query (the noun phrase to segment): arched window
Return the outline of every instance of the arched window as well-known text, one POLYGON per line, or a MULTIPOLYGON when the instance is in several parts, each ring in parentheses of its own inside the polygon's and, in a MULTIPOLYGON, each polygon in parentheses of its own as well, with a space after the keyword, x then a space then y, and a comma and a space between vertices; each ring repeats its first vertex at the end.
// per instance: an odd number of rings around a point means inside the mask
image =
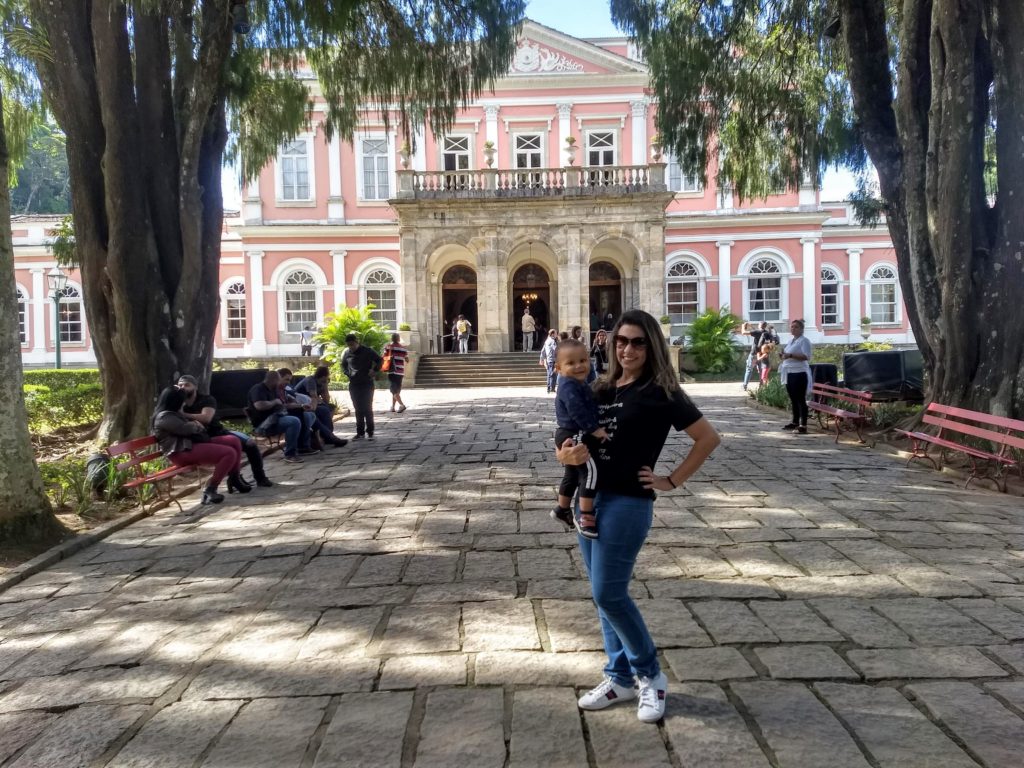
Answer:
POLYGON ((748 306, 747 319, 752 322, 777 322, 782 320, 782 274, 778 263, 770 258, 757 258, 750 267, 747 282, 747 289, 748 306))
POLYGON ((290 333, 300 333, 306 325, 313 326, 318 322, 317 313, 317 292, 316 281, 310 273, 302 269, 291 272, 284 281, 285 330, 290 333))
POLYGON ((224 339, 230 341, 244 341, 246 337, 246 294, 244 281, 234 281, 228 285, 224 292, 223 298, 224 326, 224 339))
POLYGON ((868 279, 868 289, 869 315, 873 323, 884 324, 893 324, 898 322, 897 311, 897 277, 895 269, 888 265, 880 265, 871 270, 868 279))
POLYGON ((836 270, 827 266, 822 266, 820 274, 821 288, 821 326, 836 326, 841 324, 840 293, 840 278, 836 270))
POLYGON ((397 285, 394 275, 386 269, 375 269, 367 274, 364 280, 364 305, 373 304, 374 308, 370 313, 378 323, 388 329, 394 330, 398 327, 397 292, 397 285))
POLYGON ((65 343, 82 343, 84 338, 83 331, 82 308, 81 295, 76 287, 68 285, 60 293, 59 306, 59 322, 60 342, 65 343))
POLYGON ((667 313, 670 317, 673 324, 691 324, 701 310, 700 305, 700 272, 695 265, 687 261, 680 261, 671 265, 668 270, 666 280, 666 295, 667 313))
POLYGON ((19 343, 24 346, 28 343, 27 324, 27 297, 24 291, 20 287, 16 287, 18 311, 18 321, 19 343))

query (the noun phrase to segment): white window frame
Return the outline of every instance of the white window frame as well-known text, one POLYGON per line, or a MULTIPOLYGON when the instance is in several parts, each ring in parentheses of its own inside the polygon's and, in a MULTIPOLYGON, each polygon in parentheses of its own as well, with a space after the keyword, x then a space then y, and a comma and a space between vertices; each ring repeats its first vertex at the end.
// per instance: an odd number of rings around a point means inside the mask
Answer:
POLYGON ((865 282, 865 295, 867 307, 867 316, 872 319, 872 326, 890 327, 902 325, 902 315, 901 308, 902 304, 898 270, 895 264, 887 262, 879 262, 871 265, 867 271, 867 278, 865 282), (893 320, 874 321, 874 311, 876 303, 873 299, 872 290, 875 285, 893 285, 893 320), (878 278, 875 273, 883 269, 889 270, 893 276, 892 278, 878 278))
POLYGON ((222 305, 221 312, 221 339, 226 343, 243 343, 247 340, 249 316, 248 291, 244 278, 239 277, 227 279, 222 285, 220 293, 222 305), (229 302, 242 301, 243 335, 240 337, 234 337, 230 335, 231 322, 229 302), (235 285, 241 285, 244 291, 240 294, 230 292, 235 285))
POLYGON ((16 284, 16 297, 18 306, 19 328, 19 343, 21 347, 26 347, 30 346, 31 336, 31 332, 29 320, 29 305, 28 292, 21 286, 16 284), (22 336, 22 329, 25 331, 22 336))
MULTIPOLYGON (((789 285, 791 277, 795 272, 792 260, 785 252, 775 248, 768 248, 760 247, 751 252, 741 261, 737 277, 743 280, 742 289, 743 318, 752 322, 756 320, 751 316, 750 295, 750 280, 758 278, 750 272, 754 264, 761 259, 768 259, 775 262, 779 269, 780 285, 780 301, 779 318, 765 321, 776 325, 792 318, 786 317, 789 310, 789 285)), ((782 333, 786 329, 776 328, 777 332, 782 333)))
POLYGON ((833 264, 823 263, 820 267, 821 302, 819 312, 819 319, 823 327, 832 328, 844 327, 844 312, 843 289, 845 284, 842 271, 833 264), (831 323, 825 323, 824 316, 824 285, 836 285, 836 321, 831 323), (835 281, 826 281, 823 274, 825 270, 831 271, 836 277, 835 281))
POLYGON ((303 258, 294 258, 283 262, 275 269, 265 290, 276 292, 277 300, 278 332, 280 343, 292 343, 284 336, 293 335, 298 340, 298 332, 291 332, 287 330, 285 306, 285 298, 286 282, 290 275, 299 270, 307 272, 313 276, 315 282, 317 321, 319 324, 324 316, 323 293, 328 283, 326 275, 321 267, 311 260, 303 258))
POLYGON ((297 205, 306 206, 315 204, 316 190, 314 147, 313 134, 305 133, 299 135, 289 143, 302 142, 306 144, 307 171, 309 185, 308 196, 304 198, 284 198, 284 191, 283 152, 285 144, 280 145, 277 152, 275 180, 275 191, 276 201, 279 206, 297 205))
POLYGON ((364 283, 359 287, 364 306, 374 303, 374 309, 370 313, 378 323, 391 331, 397 331, 399 320, 399 287, 395 274, 391 270, 379 267, 368 272, 363 279, 364 283), (370 298, 370 292, 384 292, 389 291, 394 294, 394 307, 390 309, 381 306, 378 302, 370 298), (390 282, 369 282, 371 277, 380 274, 385 274, 390 278, 390 282), (393 314, 394 319, 393 324, 388 324, 382 316, 384 313, 393 314))
MULTIPOLYGON (((80 338, 77 340, 67 340, 61 339, 62 346, 66 345, 83 346, 87 345, 87 326, 84 305, 83 293, 81 285, 68 281, 65 286, 64 291, 65 293, 70 290, 76 293, 76 297, 62 297, 60 304, 66 303, 64 298, 69 298, 73 301, 79 303, 79 314, 80 338)), ((51 322, 50 335, 51 342, 56 343, 57 324, 64 324, 58 320, 58 323, 51 322)), ((51 294, 50 302, 54 301, 51 294)), ((62 314, 58 309, 58 315, 62 314)))
MULTIPOLYGON (((593 127, 584 130, 584 159, 586 168, 601 168, 619 165, 619 130, 609 127, 603 128, 593 127), (612 162, 595 165, 591 165, 589 154, 591 150, 591 137, 596 134, 610 134, 612 137, 612 145, 610 148, 612 152, 612 162)), ((604 151, 608 147, 602 147, 597 150, 604 151)))
POLYGON ((666 156, 666 169, 665 174, 666 184, 669 190, 678 194, 698 196, 703 194, 704 189, 699 178, 695 177, 688 177, 683 174, 677 158, 673 155, 666 156), (674 189, 671 183, 673 165, 679 171, 680 185, 679 189, 674 189), (693 182, 693 188, 687 188, 686 182, 693 182))
POLYGON ((671 269, 681 263, 685 263, 695 269, 696 275, 692 278, 697 284, 697 315, 702 314, 707 309, 706 298, 706 286, 708 277, 710 273, 710 266, 702 256, 692 252, 678 252, 669 255, 666 260, 665 280, 664 284, 666 313, 670 314, 668 310, 669 298, 669 282, 690 282, 687 278, 670 276, 671 269))
POLYGON ((546 146, 547 142, 547 133, 543 131, 522 131, 511 134, 509 167, 516 172, 516 186, 540 185, 542 181, 538 173, 531 173, 532 167, 528 166, 521 167, 517 164, 519 152, 525 152, 531 154, 535 152, 539 155, 539 164, 536 169, 546 168, 547 156, 546 146), (536 138, 538 142, 538 150, 520 150, 517 145, 520 139, 536 138))
POLYGON ((360 306, 366 306, 368 302, 367 295, 368 290, 375 290, 374 285, 366 282, 370 275, 378 271, 385 271, 391 275, 395 291, 396 315, 396 327, 390 330, 397 331, 397 326, 404 322, 404 293, 398 268, 394 261, 381 258, 375 258, 363 263, 355 276, 354 284, 358 290, 360 306))
POLYGON ((393 139, 391 134, 379 132, 356 134, 354 141, 356 172, 357 200, 362 203, 379 204, 387 204, 388 200, 397 193, 396 184, 393 139), (385 157, 387 161, 387 172, 389 187, 388 196, 367 198, 364 186, 364 160, 363 141, 385 141, 385 157))

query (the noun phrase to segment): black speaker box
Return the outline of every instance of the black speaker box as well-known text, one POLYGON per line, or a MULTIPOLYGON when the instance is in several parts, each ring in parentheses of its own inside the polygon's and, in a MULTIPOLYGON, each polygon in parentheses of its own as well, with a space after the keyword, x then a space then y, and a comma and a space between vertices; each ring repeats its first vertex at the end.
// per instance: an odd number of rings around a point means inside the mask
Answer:
POLYGON ((923 357, 918 349, 846 353, 843 358, 844 384, 846 388, 871 392, 876 400, 922 400, 924 395, 923 390, 923 357))
POLYGON ((238 418, 244 415, 243 410, 247 404, 247 396, 250 389, 255 385, 263 381, 268 369, 260 368, 250 369, 215 371, 211 374, 210 393, 217 401, 218 407, 217 414, 218 418, 238 418))

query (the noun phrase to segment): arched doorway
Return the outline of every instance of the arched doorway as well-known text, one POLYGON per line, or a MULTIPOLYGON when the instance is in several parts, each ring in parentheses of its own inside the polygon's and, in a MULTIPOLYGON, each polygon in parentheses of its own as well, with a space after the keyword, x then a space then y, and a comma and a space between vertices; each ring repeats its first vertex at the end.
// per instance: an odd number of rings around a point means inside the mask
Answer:
POLYGON ((443 337, 442 350, 446 352, 453 352, 456 348, 455 340, 452 336, 452 327, 460 314, 464 315, 472 324, 473 329, 469 345, 470 350, 478 350, 478 335, 479 331, 477 301, 477 277, 474 268, 464 265, 456 265, 447 269, 442 276, 442 327, 439 334, 443 337))
POLYGON ((534 350, 539 349, 539 342, 543 339, 552 322, 551 292, 548 275, 545 269, 535 263, 528 263, 519 267, 514 273, 511 286, 512 298, 510 304, 512 308, 512 319, 509 329, 512 337, 510 348, 514 350, 523 350, 523 339, 521 329, 521 319, 527 306, 533 316, 537 330, 534 336, 534 350))
POLYGON ((591 334, 608 323, 608 315, 611 314, 613 320, 618 318, 622 311, 622 276, 617 266, 609 261, 598 261, 591 264, 589 270, 589 317, 591 334))

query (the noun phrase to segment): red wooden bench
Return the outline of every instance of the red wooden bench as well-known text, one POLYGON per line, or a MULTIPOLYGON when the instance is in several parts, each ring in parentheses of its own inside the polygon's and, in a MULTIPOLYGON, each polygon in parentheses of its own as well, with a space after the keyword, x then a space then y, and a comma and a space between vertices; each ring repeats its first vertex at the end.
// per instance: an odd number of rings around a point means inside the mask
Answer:
MULTIPOLYGON (((135 476, 124 483, 124 487, 133 489, 151 485, 159 496, 162 483, 167 482, 166 498, 178 505, 180 511, 182 506, 171 495, 172 482, 175 477, 188 473, 197 473, 198 467, 194 466, 182 467, 172 466, 161 469, 145 468, 146 463, 159 460, 164 457, 154 436, 147 436, 114 444, 108 447, 106 452, 114 463, 118 471, 125 472, 135 476)), ((140 494, 140 500, 145 510, 145 503, 140 494)))
POLYGON ((923 423, 939 428, 936 435, 921 431, 895 430, 912 440, 912 454, 908 462, 921 458, 928 460, 939 470, 948 450, 966 455, 971 462, 971 472, 964 487, 968 487, 974 478, 992 479, 1002 491, 1006 490, 1005 470, 1020 466, 1018 459, 1010 454, 1012 450, 1024 450, 1024 421, 995 416, 931 402, 923 415, 923 423), (950 438, 977 438, 988 443, 991 449, 962 443, 950 438), (928 452, 932 445, 940 447, 938 461, 928 452), (984 468, 985 474, 979 474, 984 468))
POLYGON ((866 442, 861 433, 862 427, 869 422, 871 415, 872 394, 867 392, 843 388, 822 383, 813 383, 811 399, 808 403, 808 408, 816 413, 819 424, 823 430, 827 429, 826 424, 828 419, 833 420, 836 433, 835 443, 838 443, 843 427, 849 424, 855 430, 860 443, 866 442))

